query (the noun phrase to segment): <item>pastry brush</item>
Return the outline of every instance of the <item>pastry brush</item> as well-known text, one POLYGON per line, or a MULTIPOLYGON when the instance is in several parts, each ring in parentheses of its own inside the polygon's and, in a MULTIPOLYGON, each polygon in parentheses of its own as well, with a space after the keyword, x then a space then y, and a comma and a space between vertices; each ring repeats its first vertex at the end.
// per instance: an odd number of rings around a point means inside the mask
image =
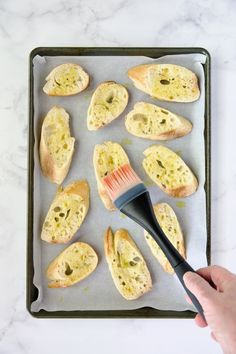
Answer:
POLYGON ((102 183, 115 206, 123 213, 140 225, 150 234, 151 234, 166 256, 181 283, 196 309, 205 320, 202 306, 197 299, 189 290, 185 285, 183 278, 184 274, 189 271, 194 272, 193 268, 189 265, 172 244, 164 233, 156 219, 149 193, 141 180, 129 164, 125 164, 114 171, 102 179, 102 183))

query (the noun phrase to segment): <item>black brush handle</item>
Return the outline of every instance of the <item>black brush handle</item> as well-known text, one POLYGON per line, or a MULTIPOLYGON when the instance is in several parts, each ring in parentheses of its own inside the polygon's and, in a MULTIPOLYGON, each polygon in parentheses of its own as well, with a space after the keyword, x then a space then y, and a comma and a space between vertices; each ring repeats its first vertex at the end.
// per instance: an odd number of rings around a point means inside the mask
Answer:
POLYGON ((191 272, 195 272, 193 268, 185 260, 175 267, 174 266, 174 270, 177 276, 185 290, 190 299, 200 315, 201 315, 204 320, 206 321, 203 309, 201 305, 195 296, 186 286, 183 279, 184 274, 189 271, 191 272))
POLYGON ((145 190, 145 192, 136 197, 130 201, 120 208, 120 211, 126 215, 144 228, 147 232, 151 234, 162 250, 168 259, 181 283, 197 310, 205 320, 203 309, 201 305, 197 299, 188 289, 185 285, 183 278, 184 274, 189 271, 195 272, 189 264, 185 260, 176 249, 166 236, 157 221, 155 216, 150 197, 149 192, 145 190))

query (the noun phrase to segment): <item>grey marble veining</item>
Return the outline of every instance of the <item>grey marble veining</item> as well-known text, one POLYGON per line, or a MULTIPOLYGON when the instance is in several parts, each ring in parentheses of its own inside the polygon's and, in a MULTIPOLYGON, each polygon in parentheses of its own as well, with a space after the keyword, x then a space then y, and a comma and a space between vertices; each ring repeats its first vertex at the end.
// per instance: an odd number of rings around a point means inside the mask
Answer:
POLYGON ((80 353, 92 353, 100 347, 103 353, 118 352, 124 347, 126 353, 133 348, 137 354, 147 351, 154 353, 202 352, 220 353, 219 348, 210 340, 208 331, 203 332, 197 329, 191 321, 148 321, 143 320, 73 321, 35 320, 28 315, 25 309, 25 266, 26 236, 27 143, 28 93, 28 57, 30 50, 37 46, 197 46, 208 48, 212 56, 212 262, 227 266, 236 273, 236 240, 234 228, 236 192, 235 105, 236 57, 236 2, 232 0, 177 0, 173 1, 159 0, 129 0, 125 1, 71 0, 66 1, 0 0, 0 71, 1 75, 0 96, 0 157, 1 161, 0 180, 0 267, 1 271, 0 310, 0 354, 36 353, 64 353, 77 347, 80 353), (170 332, 172 340, 165 346, 170 332), (119 345, 115 345, 119 333, 119 345))

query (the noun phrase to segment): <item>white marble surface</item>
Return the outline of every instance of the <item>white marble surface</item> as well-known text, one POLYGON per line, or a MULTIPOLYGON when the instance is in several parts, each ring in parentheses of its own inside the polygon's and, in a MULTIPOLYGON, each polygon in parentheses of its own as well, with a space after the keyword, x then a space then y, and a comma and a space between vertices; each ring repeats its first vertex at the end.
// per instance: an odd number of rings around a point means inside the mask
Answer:
POLYGON ((145 351, 152 353, 221 353, 219 347, 210 339, 208 329, 203 330, 196 328, 192 320, 36 320, 27 313, 25 307, 26 201, 27 182, 26 177, 26 164, 28 104, 28 55, 32 48, 39 46, 199 46, 207 48, 212 56, 212 263, 224 265, 236 273, 236 240, 234 226, 236 191, 235 106, 236 58, 236 29, 235 24, 236 4, 235 0, 169 0, 145 0, 107 1, 43 0, 39 1, 27 0, 0 0, 0 71, 1 75, 0 96, 0 155, 1 159, 0 182, 0 259, 1 279, 0 302, 0 354, 43 353, 63 353, 76 350, 84 354, 97 351, 107 353, 134 352, 138 354, 145 351))

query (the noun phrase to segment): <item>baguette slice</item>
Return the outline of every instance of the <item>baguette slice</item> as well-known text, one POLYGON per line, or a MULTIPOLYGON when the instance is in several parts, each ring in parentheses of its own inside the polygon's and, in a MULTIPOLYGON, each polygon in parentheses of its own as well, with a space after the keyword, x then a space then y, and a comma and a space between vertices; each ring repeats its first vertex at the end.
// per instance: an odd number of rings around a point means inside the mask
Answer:
POLYGON ((97 144, 94 149, 93 159, 93 163, 95 171, 96 180, 97 180, 98 191, 101 199, 105 207, 109 210, 115 210, 116 208, 112 202, 101 182, 104 177, 112 172, 119 167, 129 162, 128 157, 123 148, 117 142, 107 141, 102 144, 97 144))
POLYGON ((44 222, 41 235, 41 239, 47 242, 52 243, 66 243, 71 240, 71 239, 80 227, 88 211, 89 205, 89 186, 86 180, 79 180, 70 184, 64 189, 61 188, 58 192, 50 207, 44 222))
POLYGON ((117 230, 114 236, 110 227, 109 227, 106 232, 104 240, 104 246, 106 258, 112 277, 116 287, 120 293, 125 299, 130 300, 137 299, 152 288, 152 282, 150 274, 144 259, 136 245, 127 231, 123 229, 117 230))
POLYGON ((61 184, 65 178, 67 174, 70 167, 71 162, 74 149, 75 138, 70 136, 69 120, 69 116, 67 112, 61 107, 54 106, 47 114, 44 119, 41 131, 40 147, 39 150, 41 168, 44 175, 46 177, 53 183, 61 184))
MULTIPOLYGON (((156 218, 158 222, 165 234, 174 246, 185 259, 186 259, 184 240, 183 236, 178 220, 174 211, 167 203, 160 203, 153 206, 154 211, 156 218)), ((157 259, 165 271, 173 275, 174 270, 161 249, 151 235, 144 229, 144 235, 147 242, 153 254, 157 259)))
POLYGON ((97 255, 92 247, 86 243, 80 242, 75 242, 68 247, 55 258, 49 265, 46 273, 47 277, 50 281, 48 285, 49 288, 58 288, 67 287, 72 285, 80 281, 90 275, 95 269, 97 265, 98 261, 97 255))
POLYGON ((46 83, 42 90, 48 95, 51 96, 65 96, 74 95, 84 90, 88 86, 89 82, 89 76, 83 69, 80 65, 71 63, 65 63, 54 68, 46 78, 46 83))
POLYGON ((176 153, 164 146, 160 145, 153 145, 145 150, 144 153, 145 157, 143 161, 143 167, 148 175, 164 192, 173 197, 186 197, 194 193, 198 187, 198 183, 196 178, 190 169, 180 157, 176 153))
POLYGON ((87 126, 90 131, 99 129, 103 127, 111 122, 119 116, 124 110, 127 105, 128 101, 128 92, 124 86, 113 81, 108 81, 100 84, 95 91, 92 96, 91 102, 88 109, 87 122, 87 126))
POLYGON ((144 64, 131 68, 128 72, 128 76, 133 82, 136 87, 141 90, 155 98, 166 101, 185 102, 190 102, 194 101, 198 99, 200 95, 197 76, 193 72, 186 68, 181 66, 170 64, 144 64))
POLYGON ((190 132, 192 128, 192 124, 186 119, 163 108, 157 106, 153 104, 143 102, 139 102, 134 105, 134 109, 126 115, 125 125, 128 132, 136 136, 152 140, 167 140, 179 137, 186 135, 190 132))

